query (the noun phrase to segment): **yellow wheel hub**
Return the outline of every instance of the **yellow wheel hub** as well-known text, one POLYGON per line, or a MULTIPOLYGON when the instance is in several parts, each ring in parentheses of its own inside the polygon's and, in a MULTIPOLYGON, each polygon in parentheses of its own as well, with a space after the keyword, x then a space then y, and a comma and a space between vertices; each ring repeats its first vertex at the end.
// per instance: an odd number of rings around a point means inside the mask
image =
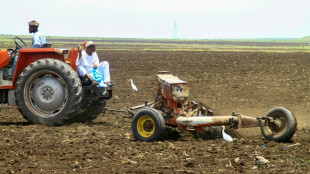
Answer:
POLYGON ((143 137, 147 138, 153 135, 153 134, 155 130, 155 125, 154 121, 151 117, 147 115, 144 115, 140 117, 137 122, 137 130, 139 134, 143 137))

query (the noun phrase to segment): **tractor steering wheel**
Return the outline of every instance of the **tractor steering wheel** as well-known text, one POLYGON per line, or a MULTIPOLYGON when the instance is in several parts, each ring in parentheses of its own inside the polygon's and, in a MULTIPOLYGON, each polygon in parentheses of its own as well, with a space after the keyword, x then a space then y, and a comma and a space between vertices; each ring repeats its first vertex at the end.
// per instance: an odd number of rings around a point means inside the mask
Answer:
POLYGON ((26 48, 28 48, 26 43, 20 38, 18 37, 14 37, 14 41, 16 46, 16 49, 15 50, 24 48, 20 45, 21 42, 25 47, 26 48), (19 41, 20 43, 18 43, 18 39, 19 41))

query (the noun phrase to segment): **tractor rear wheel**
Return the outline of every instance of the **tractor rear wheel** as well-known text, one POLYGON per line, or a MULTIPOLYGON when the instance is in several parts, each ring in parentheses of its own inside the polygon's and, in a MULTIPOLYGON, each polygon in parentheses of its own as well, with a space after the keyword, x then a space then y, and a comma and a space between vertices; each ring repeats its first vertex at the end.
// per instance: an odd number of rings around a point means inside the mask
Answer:
POLYGON ((105 99, 101 99, 97 101, 85 102, 82 101, 81 108, 82 111, 77 114, 76 117, 72 118, 75 119, 72 121, 77 122, 90 122, 96 119, 103 111, 106 105, 106 101, 105 99))
POLYGON ((147 141, 149 142, 154 141, 161 137, 161 136, 165 129, 165 122, 163 117, 159 111, 153 108, 146 107, 139 110, 134 116, 132 122, 132 131, 135 138, 141 141, 147 141))
POLYGON ((16 85, 15 95, 16 97, 16 103, 21 114, 31 123, 49 125, 53 126, 58 125, 63 125, 71 121, 80 107, 80 104, 82 100, 82 86, 76 72, 66 63, 55 59, 40 59, 28 65, 19 76, 16 85))
POLYGON ((271 140, 279 142, 286 141, 290 140, 294 134, 297 128, 297 124, 296 119, 293 115, 289 110, 282 107, 278 107, 272 109, 265 114, 266 117, 272 118, 272 122, 271 122, 267 125, 261 127, 261 131, 263 135, 267 140, 271 140))

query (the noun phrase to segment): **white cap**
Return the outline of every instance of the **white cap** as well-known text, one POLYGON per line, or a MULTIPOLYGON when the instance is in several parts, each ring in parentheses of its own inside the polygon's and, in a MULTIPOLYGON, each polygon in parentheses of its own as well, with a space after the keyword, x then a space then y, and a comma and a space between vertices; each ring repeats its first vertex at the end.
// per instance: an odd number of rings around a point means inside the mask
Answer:
POLYGON ((92 41, 88 41, 85 46, 87 48, 92 45, 97 45, 92 41))

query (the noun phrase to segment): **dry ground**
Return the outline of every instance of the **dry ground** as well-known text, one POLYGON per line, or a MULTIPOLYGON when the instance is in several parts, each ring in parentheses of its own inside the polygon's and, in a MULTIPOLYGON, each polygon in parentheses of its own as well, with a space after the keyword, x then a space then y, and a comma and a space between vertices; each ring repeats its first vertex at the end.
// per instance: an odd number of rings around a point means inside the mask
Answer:
POLYGON ((291 142, 279 143, 265 140, 257 128, 243 130, 239 131, 242 137, 230 145, 221 139, 204 141, 195 139, 190 133, 168 128, 160 141, 148 143, 136 141, 131 135, 131 119, 125 118, 119 114, 102 114, 92 123, 76 123, 60 127, 50 127, 38 125, 30 125, 22 117, 15 106, 7 106, 3 108, 0 117, 0 173, 149 173, 280 173, 310 173, 310 118, 308 114, 310 110, 310 92, 309 88, 310 78, 310 53, 269 53, 221 52, 195 52, 143 51, 98 51, 101 60, 109 60, 112 80, 117 87, 114 91, 113 97, 108 103, 106 107, 116 109, 125 109, 154 99, 154 78, 158 70, 167 70, 188 82, 190 90, 190 99, 203 103, 213 109, 216 114, 229 114, 233 111, 252 116, 261 116, 273 107, 282 106, 291 110, 297 118, 298 129, 291 142), (269 160, 271 165, 269 169, 263 168, 253 169, 254 163, 253 151, 258 151, 263 156, 269 160), (132 79, 140 91, 132 92, 129 79, 132 79), (239 161, 235 162, 238 157, 239 161))

